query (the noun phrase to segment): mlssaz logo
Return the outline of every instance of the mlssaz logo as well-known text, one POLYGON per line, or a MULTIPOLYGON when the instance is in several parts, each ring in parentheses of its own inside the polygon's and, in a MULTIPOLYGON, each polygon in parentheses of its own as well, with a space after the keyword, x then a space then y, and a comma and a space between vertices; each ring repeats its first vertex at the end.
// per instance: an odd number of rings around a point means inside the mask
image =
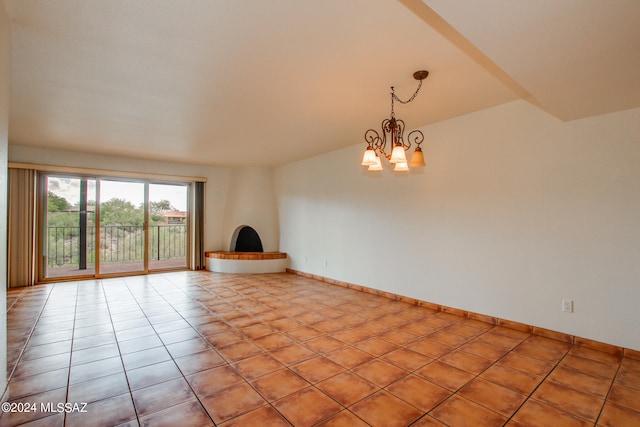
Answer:
POLYGON ((66 403, 60 402, 56 404, 50 402, 41 403, 41 412, 52 413, 74 413, 72 412, 84 413, 88 412, 86 409, 87 403, 83 402, 79 403, 72 403, 68 402, 66 403))

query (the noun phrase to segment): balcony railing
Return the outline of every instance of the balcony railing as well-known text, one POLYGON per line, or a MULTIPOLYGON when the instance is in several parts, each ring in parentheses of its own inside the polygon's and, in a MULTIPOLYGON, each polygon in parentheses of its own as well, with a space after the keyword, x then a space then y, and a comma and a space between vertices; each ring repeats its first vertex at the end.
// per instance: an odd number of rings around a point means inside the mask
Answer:
MULTIPOLYGON (((100 263, 115 263, 138 262, 143 261, 144 255, 144 226, 101 226, 100 231, 100 263)), ((80 237, 80 227, 47 227, 47 251, 49 268, 58 268, 70 266, 79 266, 81 249, 80 237)), ((164 260, 186 258, 187 237, 185 224, 179 225, 165 225, 149 226, 149 260, 164 260)), ((86 236, 86 264, 95 266, 95 227, 87 227, 86 236)))

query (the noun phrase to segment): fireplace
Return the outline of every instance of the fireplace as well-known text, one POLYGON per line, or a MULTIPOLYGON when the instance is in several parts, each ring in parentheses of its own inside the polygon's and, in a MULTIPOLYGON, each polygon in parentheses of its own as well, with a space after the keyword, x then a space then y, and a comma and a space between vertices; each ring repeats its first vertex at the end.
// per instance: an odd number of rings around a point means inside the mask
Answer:
POLYGON ((256 230, 249 226, 242 226, 237 228, 231 242, 231 250, 234 252, 264 252, 261 240, 256 230))
POLYGON ((259 235, 255 229, 248 225, 244 225, 236 228, 232 236, 230 244, 230 251, 215 251, 206 253, 206 261, 207 269, 211 271, 225 273, 269 273, 284 272, 287 265, 287 254, 282 252, 264 252, 262 242, 259 235))

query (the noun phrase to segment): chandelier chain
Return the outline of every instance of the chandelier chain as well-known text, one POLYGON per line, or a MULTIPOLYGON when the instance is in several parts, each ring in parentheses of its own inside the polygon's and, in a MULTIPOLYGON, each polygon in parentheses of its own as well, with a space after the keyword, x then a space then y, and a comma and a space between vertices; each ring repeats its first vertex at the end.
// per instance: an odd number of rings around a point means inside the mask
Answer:
POLYGON ((407 104, 411 102, 415 99, 419 92, 422 85, 423 80, 419 80, 418 86, 416 90, 412 96, 408 99, 404 101, 398 97, 395 93, 393 85, 391 88, 391 117, 395 117, 394 106, 394 101, 398 101, 402 104, 407 104))
POLYGON ((393 87, 392 88, 392 98, 396 100, 402 104, 407 104, 413 101, 419 92, 422 85, 422 80, 419 80, 419 83, 417 88, 413 95, 407 100, 405 101, 401 100, 394 92, 393 87))

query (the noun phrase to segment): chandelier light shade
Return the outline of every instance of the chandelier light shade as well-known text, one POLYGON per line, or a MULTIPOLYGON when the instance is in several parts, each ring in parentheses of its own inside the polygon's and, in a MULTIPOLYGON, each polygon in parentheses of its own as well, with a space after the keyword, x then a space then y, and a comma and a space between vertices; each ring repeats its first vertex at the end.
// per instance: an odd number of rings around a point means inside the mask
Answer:
POLYGON ((377 156, 374 150, 372 149, 365 150, 365 151, 361 165, 366 166, 373 166, 377 164, 376 158, 377 156))
POLYGON ((404 121, 396 118, 394 108, 395 101, 406 104, 414 100, 420 89, 423 81, 429 75, 428 71, 422 70, 414 72, 413 77, 419 82, 416 91, 408 100, 403 101, 395 95, 394 87, 391 87, 391 114, 389 119, 384 119, 381 124, 381 134, 372 128, 365 132, 365 141, 367 145, 361 165, 367 166, 369 171, 379 171, 383 169, 380 157, 384 157, 395 166, 393 170, 403 172, 409 170, 409 166, 413 168, 425 167, 424 155, 420 146, 424 140, 424 134, 418 130, 411 131, 407 136, 405 143, 404 135, 405 125, 404 121), (410 162, 408 162, 406 152, 415 144, 415 149, 410 162))
POLYGON ((425 166, 424 155, 421 148, 418 146, 416 148, 409 164, 409 166, 414 167, 421 167, 425 166))
POLYGON ((376 155, 375 158, 375 164, 368 167, 368 170, 373 171, 379 171, 383 170, 380 157, 376 155))
POLYGON ((393 164, 402 163, 406 163, 407 161, 405 150, 404 146, 403 146, 399 144, 394 146, 390 157, 389 162, 393 164))
POLYGON ((405 161, 402 162, 398 161, 398 163, 397 161, 393 170, 398 172, 402 172, 410 170, 409 169, 407 162, 405 161))

